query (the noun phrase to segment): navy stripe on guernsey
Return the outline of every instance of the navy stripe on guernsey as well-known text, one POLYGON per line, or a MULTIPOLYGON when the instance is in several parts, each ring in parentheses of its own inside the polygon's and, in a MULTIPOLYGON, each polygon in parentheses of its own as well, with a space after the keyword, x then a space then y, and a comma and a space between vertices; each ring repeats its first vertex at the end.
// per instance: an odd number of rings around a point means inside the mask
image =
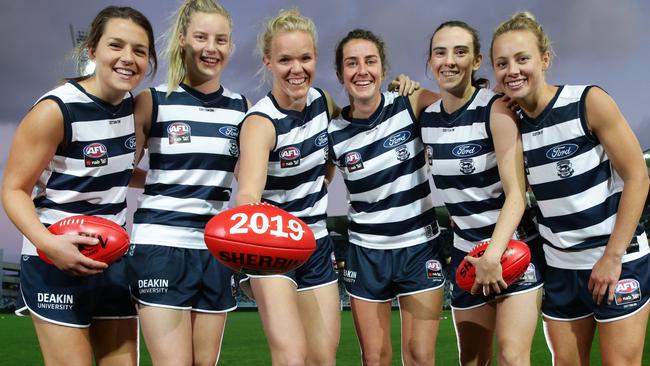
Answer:
MULTIPOLYGON (((83 214, 99 216, 113 221, 121 225, 125 225, 126 217, 126 195, 135 157, 135 142, 132 94, 126 93, 119 105, 113 105, 89 94, 76 81, 70 81, 40 97, 36 103, 46 100, 51 100, 57 103, 63 114, 64 140, 36 183, 32 195, 37 214, 41 222, 47 226, 66 217, 83 214)), ((22 255, 36 255, 35 246, 24 237, 23 242, 22 255)))
POLYGON ((149 155, 149 164, 144 191, 138 201, 138 207, 134 215, 134 223, 131 239, 134 244, 149 244, 194 249, 205 249, 203 230, 206 223, 213 216, 226 208, 230 199, 234 168, 239 154, 238 134, 247 109, 246 98, 223 87, 214 93, 204 94, 182 84, 167 97, 165 85, 150 89, 153 103, 152 120, 148 141, 149 155))
POLYGON ((467 253, 474 245, 491 237, 499 214, 505 200, 505 196, 498 172, 497 162, 489 124, 491 104, 499 97, 493 91, 486 89, 477 89, 466 104, 451 114, 444 111, 442 101, 435 102, 425 110, 420 119, 423 141, 429 150, 434 182, 454 222, 454 246, 467 253))
POLYGON ((301 112, 282 109, 271 93, 254 105, 247 114, 260 116, 272 122, 276 133, 276 143, 269 156, 266 184, 262 196, 262 201, 275 205, 296 216, 309 225, 317 240, 327 235, 325 222, 327 205, 327 189, 324 183, 328 151, 327 136, 327 128, 330 118, 324 93, 320 89, 309 88, 305 109, 301 112))
MULTIPOLYGON (((591 86, 559 86, 556 94, 544 111, 536 119, 530 118, 520 111, 522 141, 528 180, 534 193, 542 215, 539 219, 539 230, 545 242, 545 254, 548 264, 554 267, 569 269, 591 269, 597 260, 601 257, 615 223, 624 182, 611 165, 604 149, 595 136, 588 131, 585 115, 585 97, 591 86)), ((635 249, 623 257, 623 263, 649 253, 647 238, 640 223, 634 236, 635 249)))
POLYGON ((339 118, 332 121, 328 130, 331 148, 330 156, 341 172, 349 194, 350 206, 348 214, 350 219, 349 234, 351 243, 371 249, 391 249, 408 247, 429 241, 439 233, 428 180, 425 150, 420 138, 419 130, 408 98, 387 92, 382 94, 380 106, 368 119, 349 118, 349 107, 345 108, 339 118))

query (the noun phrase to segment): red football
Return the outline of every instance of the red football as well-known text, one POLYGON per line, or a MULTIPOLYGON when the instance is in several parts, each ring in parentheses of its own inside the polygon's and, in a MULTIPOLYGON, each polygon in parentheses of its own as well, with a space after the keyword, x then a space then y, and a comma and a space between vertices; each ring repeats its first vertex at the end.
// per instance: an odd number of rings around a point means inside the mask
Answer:
MULTIPOLYGON (((531 254, 527 244, 517 240, 510 240, 501 258, 500 262, 502 269, 502 276, 505 282, 510 285, 519 279, 528 268, 531 258, 531 254)), ((475 281, 476 274, 474 266, 463 258, 458 267, 456 273, 456 285, 469 293, 475 281)), ((483 255, 488 246, 488 242, 484 242, 475 246, 467 255, 478 258, 483 255)))
MULTIPOLYGON (((128 249, 130 242, 129 236, 125 229, 113 221, 99 217, 82 215, 70 217, 60 220, 48 227, 48 229, 52 234, 59 235, 71 234, 97 238, 100 242, 96 245, 80 245, 79 250, 82 254, 92 259, 109 264, 120 258, 128 249)), ((38 255, 47 263, 53 264, 42 251, 37 250, 38 255)))
POLYGON ((205 227, 204 238, 206 245, 214 257, 226 266, 233 270, 251 274, 276 274, 288 272, 300 266, 306 262, 315 249, 316 245, 314 234, 304 222, 291 214, 275 206, 264 203, 257 203, 241 206, 223 211, 212 218, 205 227))

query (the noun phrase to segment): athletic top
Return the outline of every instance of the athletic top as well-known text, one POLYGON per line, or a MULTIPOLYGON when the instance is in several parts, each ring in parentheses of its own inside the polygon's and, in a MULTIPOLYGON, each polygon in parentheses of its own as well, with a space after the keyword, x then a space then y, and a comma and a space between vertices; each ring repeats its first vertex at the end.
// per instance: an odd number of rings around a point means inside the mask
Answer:
MULTIPOLYGON (((490 127, 490 111, 492 104, 499 96, 489 89, 477 89, 466 104, 451 114, 446 112, 440 100, 428 107, 421 117, 422 138, 427 147, 431 159, 433 179, 450 214, 454 224, 454 247, 466 252, 479 243, 490 239, 505 200, 505 196, 499 174, 490 127)), ((537 236, 532 221, 527 214, 513 237, 524 241, 537 236)))
MULTIPOLYGON (((37 214, 41 222, 48 226, 61 219, 76 215, 91 215, 105 218, 125 226, 126 212, 126 195, 135 157, 135 142, 132 95, 127 92, 119 104, 115 106, 88 93, 75 81, 69 81, 40 97, 36 104, 44 100, 52 100, 57 103, 63 115, 64 135, 63 143, 58 147, 53 157, 40 176, 34 187, 32 195, 37 214)), ((36 247, 24 236, 22 251, 22 255, 36 255, 36 247)), ((50 123, 44 119, 41 123, 50 123)))
POLYGON ((310 226, 316 238, 319 239, 327 235, 326 223, 327 189, 324 182, 328 152, 327 127, 330 118, 324 93, 320 89, 310 88, 304 110, 300 112, 281 108, 271 92, 252 107, 248 114, 261 116, 272 122, 276 133, 276 142, 269 156, 266 184, 262 196, 262 201, 275 205, 301 219, 310 226))
POLYGON ((391 249, 408 247, 426 242, 439 234, 427 173, 425 152, 409 99, 392 92, 381 94, 381 103, 375 112, 367 119, 357 119, 349 117, 350 106, 343 109, 340 118, 333 120, 328 129, 331 146, 331 158, 342 173, 349 195, 349 240, 353 244, 373 249, 391 249))
MULTIPOLYGON (((613 168, 603 147, 587 127, 585 107, 585 99, 588 91, 592 86, 567 86, 559 86, 556 94, 542 113, 536 118, 530 118, 520 111, 522 141, 524 150, 527 177, 541 211, 539 230, 545 242, 544 249, 548 264, 554 267, 570 269, 591 269, 597 260, 601 257, 614 226, 623 185, 622 179, 613 168)), ((623 262, 638 258, 648 253, 648 243, 643 227, 639 224, 623 262)))
POLYGON ((214 93, 204 94, 182 84, 167 97, 167 88, 163 85, 151 89, 153 107, 151 128, 147 142, 149 153, 149 165, 143 194, 139 197, 137 210, 134 215, 134 223, 131 239, 134 244, 151 244, 193 249, 206 249, 203 236, 205 223, 216 214, 227 208, 231 193, 231 185, 239 152, 237 138, 247 107, 246 98, 221 87, 214 93))

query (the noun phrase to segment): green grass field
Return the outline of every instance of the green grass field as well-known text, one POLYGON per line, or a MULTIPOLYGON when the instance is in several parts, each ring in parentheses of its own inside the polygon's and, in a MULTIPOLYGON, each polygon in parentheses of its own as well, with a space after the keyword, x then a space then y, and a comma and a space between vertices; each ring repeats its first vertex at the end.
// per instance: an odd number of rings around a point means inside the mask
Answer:
MULTIPOLYGON (((219 365, 271 365, 266 342, 257 313, 238 311, 229 315, 219 365)), ((30 318, 21 318, 8 314, 0 314, 0 365, 42 365, 42 361, 35 334, 30 318)), ((337 357, 338 365, 360 365, 360 352, 353 325, 351 311, 342 311, 341 337, 337 357)), ((440 327, 436 352, 436 365, 457 365, 458 361, 456 341, 450 312, 446 311, 440 327)), ((535 335, 531 357, 532 365, 551 365, 550 355, 545 342, 540 322, 535 335)), ((393 343, 393 365, 400 365, 399 316, 398 311, 393 311, 392 323, 393 343)), ((151 361, 143 343, 141 359, 141 366, 151 365, 151 361)), ((596 342, 592 351, 592 365, 601 365, 596 342)), ((644 354, 643 365, 650 365, 650 352, 646 351, 644 354)), ((646 334, 646 345, 650 339, 650 328, 646 334)))

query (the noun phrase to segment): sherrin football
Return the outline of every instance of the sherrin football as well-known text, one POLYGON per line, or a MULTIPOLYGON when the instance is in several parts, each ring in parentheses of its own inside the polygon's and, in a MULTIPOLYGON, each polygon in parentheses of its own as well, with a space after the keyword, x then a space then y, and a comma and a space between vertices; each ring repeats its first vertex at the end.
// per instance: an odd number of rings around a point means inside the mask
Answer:
MULTIPOLYGON (((531 258, 531 254, 527 244, 517 240, 510 240, 501 258, 500 262, 502 269, 502 277, 508 286, 517 281, 528 268, 531 258)), ((470 292, 475 280, 476 275, 474 266, 463 258, 458 267, 456 273, 456 285, 468 292, 470 292)), ((489 242, 484 242, 475 246, 467 255, 477 258, 483 255, 488 246, 489 242)))
MULTIPOLYGON (((95 245, 79 245, 79 251, 84 255, 92 259, 109 264, 122 257, 128 249, 130 242, 129 235, 123 227, 110 220, 94 216, 81 215, 70 217, 60 220, 48 227, 48 229, 52 234, 59 235, 67 235, 71 234, 76 235, 97 238, 100 242, 95 245)), ((47 263, 53 264, 42 251, 37 250, 38 255, 47 263)))
POLYGON ((287 272, 299 267, 306 262, 315 249, 316 245, 314 234, 304 222, 291 214, 275 206, 264 203, 256 203, 236 207, 222 212, 213 217, 205 226, 204 239, 209 250, 215 258, 228 267, 235 271, 251 274, 278 274, 287 272))

